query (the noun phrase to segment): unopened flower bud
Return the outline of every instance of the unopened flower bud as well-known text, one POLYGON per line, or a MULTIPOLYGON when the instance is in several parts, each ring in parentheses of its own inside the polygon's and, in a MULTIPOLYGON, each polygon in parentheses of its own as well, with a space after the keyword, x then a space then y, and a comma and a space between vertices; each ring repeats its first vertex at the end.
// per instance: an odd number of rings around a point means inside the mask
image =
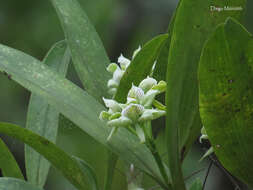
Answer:
POLYGON ((143 89, 144 92, 146 92, 152 88, 153 86, 157 85, 157 81, 153 78, 152 77, 148 77, 142 81, 139 85, 139 87, 143 89))
POLYGON ((116 101, 111 99, 107 99, 103 98, 103 100, 105 104, 105 106, 109 108, 109 112, 115 113, 116 112, 121 112, 122 110, 120 106, 116 101))
POLYGON ((131 62, 130 60, 126 58, 121 54, 119 58, 118 59, 118 63, 119 63, 122 70, 126 70, 126 69, 129 65, 131 62))
POLYGON ((113 73, 115 72, 118 67, 119 69, 119 67, 116 63, 112 63, 108 65, 107 70, 108 72, 113 73))

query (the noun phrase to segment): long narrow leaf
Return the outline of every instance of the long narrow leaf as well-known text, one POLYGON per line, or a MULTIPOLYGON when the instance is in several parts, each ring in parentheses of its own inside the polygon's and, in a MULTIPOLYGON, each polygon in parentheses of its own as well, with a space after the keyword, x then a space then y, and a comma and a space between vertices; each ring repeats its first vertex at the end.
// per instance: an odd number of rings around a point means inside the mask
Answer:
MULTIPOLYGON (((40 135, 55 143, 56 141, 58 128, 59 112, 40 96, 33 92, 31 95, 27 116, 26 128, 40 135)), ((50 166, 50 163, 39 154, 33 150, 33 149, 26 145, 25 148, 25 155, 26 171, 27 177, 29 182, 38 186, 43 187, 46 181, 50 166)), ((55 44, 49 52, 45 58, 43 62, 64 77, 67 71, 67 68, 70 61, 70 53, 65 41, 63 41, 55 44)))
POLYGON ((13 178, 9 178, 3 177, 5 178, 0 178, 0 190, 44 190, 42 189, 43 188, 37 187, 22 180, 17 179, 13 178))
POLYGON ((106 95, 108 90, 106 84, 110 76, 106 69, 106 65, 110 62, 102 43, 95 29, 89 20, 86 14, 82 9, 80 5, 77 0, 50 0, 55 8, 61 22, 65 35, 68 44, 70 48, 74 65, 78 75, 82 82, 86 91, 94 97, 99 101, 102 101, 102 97, 106 95))
POLYGON ((51 142, 44 138, 28 130, 13 124, 5 123, 0 123, 0 133, 10 136, 14 138, 23 142, 31 147, 39 153, 43 155, 46 159, 50 161, 54 167, 61 171, 64 176, 76 187, 81 190, 85 190, 88 185, 87 181, 86 180, 86 176, 83 169, 81 169, 79 163, 51 142))
POLYGON ((14 157, 10 151, 9 150, 5 143, 0 138, 0 168, 4 177, 11 177, 15 178, 24 179, 24 177, 14 157))
POLYGON ((0 70, 3 70, 12 75, 12 79, 13 79, 28 89, 38 94, 44 98, 58 110, 70 119, 88 134, 101 143, 105 145, 127 162, 133 163, 137 167, 148 173, 150 175, 160 184, 164 184, 158 168, 152 155, 147 148, 147 147, 139 142, 138 138, 133 135, 125 129, 120 129, 116 135, 109 141, 107 140, 110 130, 105 124, 98 119, 100 112, 105 108, 84 91, 69 81, 50 69, 47 65, 41 64, 35 59, 16 50, 0 45, 0 70))
POLYGON ((94 190, 99 190, 98 184, 97 182, 97 178, 93 168, 83 160, 77 157, 73 157, 79 164, 80 167, 86 175, 89 183, 91 185, 91 189, 94 190))

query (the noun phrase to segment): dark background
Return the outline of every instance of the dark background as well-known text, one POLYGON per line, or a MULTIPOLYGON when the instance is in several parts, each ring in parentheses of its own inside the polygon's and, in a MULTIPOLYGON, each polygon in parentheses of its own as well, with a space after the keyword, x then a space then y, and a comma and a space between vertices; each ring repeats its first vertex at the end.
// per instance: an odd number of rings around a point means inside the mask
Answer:
MULTIPOLYGON (((121 52, 129 58, 135 49, 156 35, 165 32, 168 26, 173 11, 177 4, 177 0, 133 0, 129 1, 125 0, 79 0, 82 6, 95 26, 105 46, 111 61, 115 61, 121 52)), ((49 48, 56 42, 64 38, 59 21, 55 12, 48 0, 0 0, 0 43, 13 47, 42 60, 49 48)), ((102 186, 105 173, 107 156, 105 148, 97 143, 91 138, 74 126, 61 126, 59 130, 59 137, 57 143, 59 146, 69 153, 77 155, 84 159, 94 167, 98 175, 100 185, 102 186)), ((5 121, 15 123, 25 127, 26 114, 30 93, 26 90, 0 73, 0 121, 5 121)), ((233 189, 233 185, 219 168, 214 166, 210 172, 206 186, 206 190, 228 190, 233 189)), ((205 150, 204 145, 199 145, 197 142, 187 159, 184 165, 184 172, 186 177, 193 172, 208 165, 208 159, 200 164, 198 161, 205 150)), ((48 182, 45 189, 50 190, 56 189, 69 190, 74 189, 56 170, 51 169, 48 182)), ((24 170, 24 162, 23 145, 16 141, 4 137, 9 146, 24 170)), ((126 180, 122 173, 125 170, 123 162, 119 162, 117 166, 116 177, 114 183, 114 189, 126 189, 126 180)), ((253 31, 252 15, 253 6, 253 2, 249 1, 246 26, 249 31, 253 31)), ((79 85, 79 82, 72 67, 71 67, 67 77, 79 85)), ((145 189, 149 189, 155 184, 148 177, 144 177, 144 183, 145 189)), ((163 152, 163 142, 164 138, 161 134, 158 139, 160 146, 161 152, 163 152)), ((197 175, 202 179, 205 177, 206 169, 197 175)), ((189 184, 194 177, 187 180, 189 184)))

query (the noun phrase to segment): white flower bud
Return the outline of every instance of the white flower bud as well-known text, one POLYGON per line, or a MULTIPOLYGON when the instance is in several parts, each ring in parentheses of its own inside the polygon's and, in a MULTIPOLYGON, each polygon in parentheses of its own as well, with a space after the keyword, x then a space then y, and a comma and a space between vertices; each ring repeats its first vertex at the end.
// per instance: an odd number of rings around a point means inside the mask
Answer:
POLYGON ((134 52, 132 58, 133 59, 134 59, 136 55, 140 52, 141 48, 141 46, 139 46, 134 52))
POLYGON ((117 88, 112 88, 108 90, 108 93, 112 95, 115 95, 117 90, 117 88))
POLYGON ((108 72, 113 73, 115 72, 118 67, 119 69, 119 67, 116 63, 112 63, 108 65, 107 70, 108 72))
POLYGON ((128 94, 128 98, 133 98, 139 101, 140 100, 144 97, 144 92, 141 88, 137 87, 133 84, 132 83, 132 88, 130 89, 128 94))
POLYGON ((150 121, 156 119, 165 115, 166 115, 166 112, 162 110, 152 109, 145 109, 142 115, 139 119, 139 122, 150 121))
POLYGON ((124 71, 123 71, 119 68, 117 68, 114 73, 113 76, 113 80, 117 83, 119 84, 122 77, 124 73, 124 71))
POLYGON ((119 82, 114 81, 116 80, 110 79, 107 84, 108 88, 117 88, 119 84, 117 83, 119 82))
POLYGON ((152 88, 153 86, 157 85, 157 81, 153 78, 152 77, 148 77, 142 81, 139 85, 139 87, 143 89, 144 92, 146 92, 152 88))
POLYGON ((103 100, 105 104, 105 106, 109 108, 109 114, 111 112, 112 113, 121 112, 122 110, 120 106, 116 101, 111 99, 107 99, 103 98, 103 100))
POLYGON ((131 62, 130 60, 126 58, 121 54, 119 58, 118 59, 118 63, 119 63, 122 70, 126 70, 126 69, 129 65, 131 62))
POLYGON ((134 122, 136 122, 138 119, 142 114, 144 110, 144 107, 142 105, 136 104, 132 104, 128 105, 125 109, 122 110, 122 116, 124 116, 130 119, 134 122))

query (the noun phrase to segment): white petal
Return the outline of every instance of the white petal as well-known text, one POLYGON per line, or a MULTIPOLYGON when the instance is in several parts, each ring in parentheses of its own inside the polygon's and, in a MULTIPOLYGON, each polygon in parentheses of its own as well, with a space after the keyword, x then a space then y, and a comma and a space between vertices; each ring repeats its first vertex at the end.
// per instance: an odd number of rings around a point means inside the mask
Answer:
POLYGON ((159 92, 158 90, 152 90, 152 89, 148 91, 143 97, 140 102, 141 102, 142 105, 146 108, 150 107, 152 104, 154 100, 156 95, 160 93, 159 92))
POLYGON ((139 46, 134 52, 132 58, 133 60, 135 56, 140 52, 141 48, 141 46, 139 46))
POLYGON ((119 68, 117 68, 114 73, 113 76, 113 80, 117 82, 118 83, 119 83, 124 73, 124 71, 123 71, 119 68))
POLYGON ((122 110, 122 116, 124 116, 130 119, 134 122, 138 120, 138 119, 142 114, 144 110, 144 107, 142 105, 136 104, 132 104, 128 105, 125 109, 122 110))
POLYGON ((117 88, 110 88, 108 91, 109 94, 114 95, 116 94, 117 88))
POLYGON ((144 97, 144 92, 141 88, 137 87, 133 84, 132 83, 132 87, 129 91, 128 96, 130 98, 134 98, 139 101, 140 100, 144 97))
POLYGON ((113 127, 123 127, 128 126, 132 124, 132 122, 129 118, 122 116, 120 118, 108 121, 107 124, 108 126, 113 127))
POLYGON ((112 112, 113 113, 117 112, 121 112, 121 108, 119 104, 115 100, 103 98, 103 100, 105 104, 105 106, 109 108, 112 112))
POLYGON ((143 89, 144 92, 146 92, 152 88, 153 86, 157 85, 157 81, 153 78, 152 77, 148 77, 142 81, 139 85, 139 87, 143 89))
POLYGON ((131 62, 130 60, 126 58, 121 54, 119 58, 118 57, 118 62, 123 70, 127 70, 126 69, 129 65, 131 62))
POLYGON ((166 113, 165 111, 154 109, 145 109, 144 113, 142 115, 139 119, 140 122, 149 121, 156 119, 165 115, 166 113))
POLYGON ((112 79, 110 79, 107 84, 107 87, 110 88, 117 88, 119 84, 118 82, 112 79))

